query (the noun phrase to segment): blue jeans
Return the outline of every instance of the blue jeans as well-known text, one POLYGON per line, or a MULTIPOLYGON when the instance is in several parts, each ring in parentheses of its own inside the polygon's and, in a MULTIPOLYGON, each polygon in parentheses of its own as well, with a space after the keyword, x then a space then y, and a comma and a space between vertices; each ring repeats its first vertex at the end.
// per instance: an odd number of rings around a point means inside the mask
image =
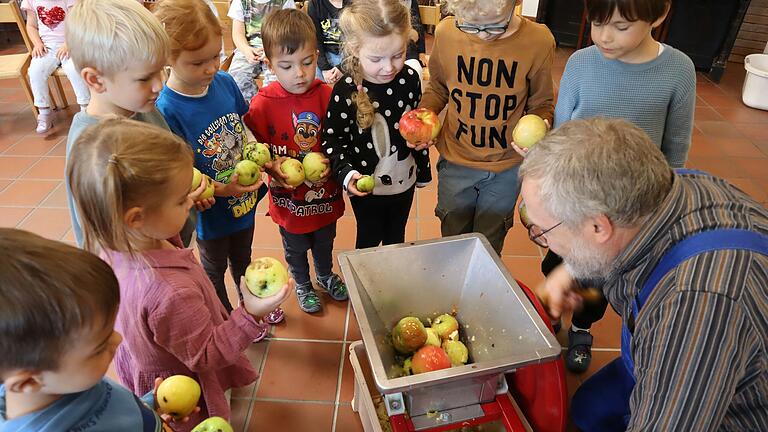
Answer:
POLYGON ((438 202, 434 213, 441 219, 441 236, 449 236, 474 232, 482 233, 500 256, 507 232, 512 226, 519 190, 519 186, 517 177, 519 165, 499 173, 474 169, 455 164, 441 158, 437 164, 438 182, 438 202))
MULTIPOLYGON (((341 53, 337 54, 330 52, 326 52, 326 58, 333 67, 339 66, 341 63, 343 58, 341 53)), ((316 72, 316 77, 321 80, 325 81, 322 71, 318 65, 316 72)))

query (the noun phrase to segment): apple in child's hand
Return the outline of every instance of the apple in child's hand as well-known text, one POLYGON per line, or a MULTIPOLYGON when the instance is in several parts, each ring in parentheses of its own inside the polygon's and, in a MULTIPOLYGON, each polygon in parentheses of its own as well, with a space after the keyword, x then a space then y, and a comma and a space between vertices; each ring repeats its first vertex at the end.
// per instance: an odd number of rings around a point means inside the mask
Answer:
POLYGON ((206 175, 207 182, 207 187, 199 197, 200 198, 197 199, 202 200, 214 197, 215 186, 214 188, 214 183, 212 179, 206 175))
POLYGON ((288 158, 280 164, 280 169, 287 177, 284 182, 291 186, 297 186, 303 183, 305 179, 304 167, 301 162, 297 160, 292 158, 288 158))
POLYGON ((166 414, 170 415, 177 420, 183 419, 194 411, 198 403, 201 393, 200 385, 193 379, 184 375, 174 375, 162 381, 157 390, 156 394, 157 402, 160 412, 166 414))
POLYGON ((193 191, 197 189, 200 185, 202 181, 202 174, 197 168, 193 168, 193 177, 191 187, 191 189, 189 190, 193 191))
POLYGON ((403 114, 399 122, 399 129, 400 133, 405 140, 410 143, 417 146, 428 142, 435 139, 439 133, 440 129, 440 122, 438 116, 432 111, 426 108, 419 108, 407 112, 403 114))
POLYGON ((259 180, 260 176, 260 167, 256 162, 246 159, 237 163, 235 167, 235 172, 238 176, 237 180, 240 185, 245 186, 249 186, 255 183, 259 180))
POLYGON ((192 430, 192 432, 234 432, 233 427, 224 419, 220 417, 211 417, 196 425, 192 430))
POLYGON ((253 141, 245 145, 243 152, 244 159, 250 160, 256 163, 261 167, 271 160, 271 156, 269 148, 266 144, 253 141))
POLYGON ((414 374, 418 374, 428 372, 449 368, 451 367, 451 363, 450 359, 446 353, 442 348, 431 345, 426 345, 420 349, 412 356, 412 369, 414 374))
POLYGON ((458 330, 459 325, 457 320, 451 315, 447 314, 443 314, 435 318, 432 323, 432 327, 441 339, 448 339, 453 332, 458 330))
POLYGON ((256 296, 262 298, 272 296, 276 294, 288 283, 289 277, 288 272, 281 262, 271 257, 262 257, 251 262, 246 269, 245 274, 245 280, 247 288, 256 296))
POLYGON ((512 133, 514 142, 518 147, 525 148, 530 148, 544 137, 547 132, 547 126, 545 121, 539 116, 533 114, 529 114, 520 118, 512 133))
POLYGON ((324 161, 326 157, 323 153, 315 152, 311 152, 305 156, 302 163, 306 179, 313 183, 317 182, 322 178, 322 174, 327 170, 328 166, 324 161))
POLYGON ((458 366, 466 364, 468 360, 468 349, 461 341, 457 340, 448 340, 443 343, 442 347, 448 356, 453 366, 458 366))
POLYGON ((375 183, 373 177, 369 175, 364 175, 357 180, 356 185, 357 190, 365 193, 372 192, 374 188, 375 183))

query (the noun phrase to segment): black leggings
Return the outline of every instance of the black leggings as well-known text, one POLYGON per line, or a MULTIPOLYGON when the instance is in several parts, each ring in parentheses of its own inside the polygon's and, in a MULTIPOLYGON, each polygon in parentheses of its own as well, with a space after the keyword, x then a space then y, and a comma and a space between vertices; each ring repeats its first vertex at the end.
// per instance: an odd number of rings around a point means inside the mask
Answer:
POLYGON ((414 187, 402 193, 394 195, 370 195, 362 197, 351 197, 351 202, 356 219, 357 226, 356 249, 379 246, 381 244, 385 245, 401 243, 405 241, 405 230, 414 194, 414 187))
MULTIPOLYGON (((580 328, 589 329, 592 324, 602 319, 607 308, 608 302, 604 296, 600 296, 600 301, 584 301, 582 309, 574 312, 572 319, 572 324, 580 328)), ((562 258, 556 254, 548 250, 546 255, 541 265, 542 272, 546 277, 552 270, 563 262, 562 258)))

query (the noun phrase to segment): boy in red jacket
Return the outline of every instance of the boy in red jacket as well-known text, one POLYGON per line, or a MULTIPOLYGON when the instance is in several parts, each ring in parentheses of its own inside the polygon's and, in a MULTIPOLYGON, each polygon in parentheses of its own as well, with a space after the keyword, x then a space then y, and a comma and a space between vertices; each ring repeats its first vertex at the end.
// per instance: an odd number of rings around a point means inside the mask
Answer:
POLYGON ((314 24, 305 13, 294 9, 281 9, 269 14, 262 25, 262 37, 267 65, 279 80, 260 90, 252 100, 244 121, 260 142, 268 143, 277 159, 271 172, 269 214, 279 226, 288 265, 296 284, 297 297, 302 310, 308 313, 318 312, 323 308, 310 280, 307 251, 311 249, 318 282, 334 300, 342 301, 348 298, 346 286, 339 276, 332 272, 332 256, 333 242, 336 235, 336 222, 344 213, 344 203, 341 189, 327 168, 317 183, 307 180, 294 188, 284 182, 285 175, 280 171, 280 164, 286 157, 301 160, 310 152, 321 152, 320 134, 332 88, 315 78, 317 55, 314 24))

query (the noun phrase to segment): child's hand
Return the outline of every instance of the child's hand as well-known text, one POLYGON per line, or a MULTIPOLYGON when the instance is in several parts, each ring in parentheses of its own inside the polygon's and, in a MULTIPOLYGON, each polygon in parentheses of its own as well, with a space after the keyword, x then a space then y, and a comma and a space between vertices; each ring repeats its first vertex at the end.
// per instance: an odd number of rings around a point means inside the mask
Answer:
POLYGON ((243 306, 248 313, 259 320, 282 304, 288 298, 295 287, 295 283, 293 279, 289 279, 288 283, 275 295, 263 298, 253 295, 246 285, 244 276, 242 277, 238 289, 240 295, 242 299, 243 306))
MULTIPOLYGON (((186 423, 191 419, 187 416, 181 419, 177 420, 169 414, 159 412, 159 407, 157 403, 157 392, 158 388, 163 381, 163 378, 157 377, 154 382, 153 395, 154 405, 153 410, 157 412, 163 421, 169 424, 173 422, 178 423, 186 423)), ((198 406, 196 406, 192 413, 198 413, 202 409, 198 406)))
POLYGON ((216 182, 214 194, 216 196, 223 196, 227 197, 234 196, 238 196, 247 193, 257 191, 264 182, 260 179, 253 184, 248 186, 243 186, 238 183, 238 176, 235 172, 230 178, 227 184, 216 182))
POLYGON ((64 61, 69 56, 68 53, 68 48, 66 44, 62 44, 59 48, 56 53, 56 58, 60 61, 64 61))
POLYGON ((343 74, 342 73, 337 67, 332 68, 332 69, 325 71, 322 72, 325 80, 328 84, 333 84, 339 80, 343 74))
POLYGON ((33 57, 38 58, 44 57, 47 52, 47 49, 43 44, 37 45, 38 44, 34 45, 31 53, 33 57))
POLYGON ((409 32, 409 39, 413 42, 417 42, 419 39, 419 35, 417 31, 415 29, 411 28, 409 32))
POLYGON ((522 148, 518 146, 513 142, 511 144, 513 148, 521 157, 525 158, 530 149, 528 148, 522 148))
POLYGON ((423 150, 435 145, 437 141, 435 139, 428 141, 428 142, 417 145, 406 141, 406 145, 410 148, 419 151, 423 150))
POLYGON ((355 172, 352 176, 347 186, 347 191, 353 195, 362 197, 370 194, 370 192, 362 192, 357 189, 356 185, 358 180, 363 177, 359 172, 355 172))
POLYGON ((331 173, 330 162, 327 158, 322 160, 322 164, 323 163, 327 166, 326 170, 322 173, 318 182, 316 183, 323 183, 327 181, 331 173))
POLYGON ((428 62, 425 53, 420 53, 419 56, 419 60, 423 67, 426 67, 428 62))
POLYGON ((201 184, 198 188, 188 194, 189 197, 194 203, 195 208, 199 211, 204 211, 210 208, 215 204, 215 200, 213 197, 205 199, 201 199, 199 198, 206 189, 208 185, 208 176, 202 176, 201 184))
POLYGON ((263 48, 257 48, 249 47, 248 49, 244 50, 243 54, 245 55, 247 61, 252 64, 256 64, 264 59, 264 53, 263 48))
POLYGON ((269 162, 264 165, 264 171, 268 173, 271 177, 274 184, 279 187, 287 189, 294 189, 294 187, 286 183, 287 175, 282 172, 280 167, 283 161, 289 158, 285 156, 277 156, 274 160, 269 162))

